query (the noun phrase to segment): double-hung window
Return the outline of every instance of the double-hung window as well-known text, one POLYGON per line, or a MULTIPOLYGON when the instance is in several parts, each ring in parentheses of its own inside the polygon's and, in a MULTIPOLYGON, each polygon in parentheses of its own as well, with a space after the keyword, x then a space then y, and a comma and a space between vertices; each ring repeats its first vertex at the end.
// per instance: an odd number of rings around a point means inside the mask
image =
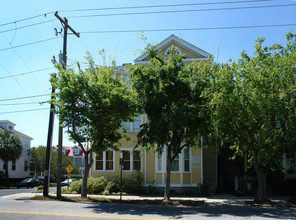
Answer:
POLYGON ((13 160, 12 163, 12 170, 16 170, 16 160, 13 160))
POLYGON ((126 171, 139 171, 143 168, 141 168, 142 164, 142 160, 141 153, 139 150, 123 150, 121 153, 121 158, 123 158, 123 170, 126 171))
MULTIPOLYGON (((183 149, 181 153, 177 155, 177 156, 173 161, 171 165, 171 172, 190 172, 191 170, 191 158, 190 153, 191 155, 191 149, 189 148, 185 148, 187 149, 183 149)), ((157 153, 156 156, 156 172, 166 172, 166 166, 167 162, 166 160, 167 156, 166 154, 167 152, 166 147, 162 153, 157 153)))
POLYGON ((115 157, 114 151, 106 151, 101 154, 97 155, 96 156, 96 170, 99 171, 114 171, 114 155, 115 157))

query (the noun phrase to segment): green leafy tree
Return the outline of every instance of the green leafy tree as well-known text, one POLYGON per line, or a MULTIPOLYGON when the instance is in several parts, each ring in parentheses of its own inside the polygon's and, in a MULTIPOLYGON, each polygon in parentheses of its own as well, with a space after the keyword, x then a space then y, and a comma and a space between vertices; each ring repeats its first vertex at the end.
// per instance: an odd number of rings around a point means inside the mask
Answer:
POLYGON ((85 172, 83 177, 83 181, 81 193, 81 197, 87 197, 87 179, 89 170, 93 163, 92 152, 99 154, 109 148, 116 148, 118 141, 124 136, 120 129, 122 121, 133 121, 135 109, 132 94, 127 85, 122 82, 121 78, 114 78, 114 68, 95 66, 92 56, 88 55, 87 59, 89 63, 88 69, 83 71, 78 62, 78 71, 71 69, 63 70, 61 66, 58 66, 59 72, 57 77, 53 76, 51 79, 52 84, 58 89, 57 98, 54 102, 57 107, 57 112, 60 116, 72 140, 78 143, 84 153, 85 165, 85 172), (92 143, 89 149, 83 148, 83 144, 89 141, 92 143))
POLYGON ((164 200, 170 200, 170 177, 172 164, 174 160, 183 149, 190 147, 197 146, 201 136, 205 135, 210 126, 205 126, 209 121, 209 113, 205 105, 206 102, 202 96, 202 91, 208 84, 208 77, 204 77, 207 73, 209 65, 205 62, 199 63, 193 63, 186 67, 182 61, 185 55, 178 55, 177 50, 172 49, 168 58, 163 56, 153 47, 148 50, 150 60, 150 64, 143 66, 136 66, 132 68, 131 75, 133 89, 137 90, 138 98, 138 103, 142 112, 147 114, 148 121, 142 126, 138 136, 138 144, 148 150, 153 149, 157 152, 163 152, 165 146, 167 150, 166 157, 166 180, 164 196, 164 200))
MULTIPOLYGON (((44 171, 45 162, 46 152, 46 147, 44 146, 40 146, 36 148, 31 148, 30 155, 32 164, 33 162, 34 164, 33 170, 34 169, 36 173, 37 172, 39 173, 44 171)), ((63 174, 67 174, 66 169, 66 168, 69 164, 73 167, 73 171, 71 173, 75 174, 74 173, 78 174, 79 172, 79 170, 77 166, 73 163, 69 157, 63 155, 62 158, 62 168, 63 174)), ((58 156, 57 151, 53 150, 51 152, 51 165, 50 163, 51 170, 51 174, 53 174, 56 180, 57 176, 57 160, 58 156)))
POLYGON ((20 157, 22 153, 23 147, 19 138, 11 133, 11 131, 6 131, 6 130, 2 133, 0 133, 0 158, 4 161, 5 165, 5 172, 6 184, 9 189, 9 177, 8 166, 8 162, 11 161, 18 159, 20 157))
POLYGON ((234 141, 234 148, 239 155, 247 154, 251 157, 257 176, 258 185, 256 201, 262 202, 266 200, 266 176, 269 170, 281 167, 281 162, 284 154, 295 158, 296 142, 296 116, 295 112, 296 102, 296 82, 295 74, 296 68, 295 35, 288 34, 286 47, 276 44, 270 47, 263 47, 264 38, 258 39, 255 49, 255 56, 251 58, 243 51, 241 59, 230 64, 221 65, 220 71, 214 72, 211 78, 212 82, 212 89, 210 89, 208 95, 212 97, 210 105, 213 111, 213 120, 217 127, 219 136, 225 140, 234 141))

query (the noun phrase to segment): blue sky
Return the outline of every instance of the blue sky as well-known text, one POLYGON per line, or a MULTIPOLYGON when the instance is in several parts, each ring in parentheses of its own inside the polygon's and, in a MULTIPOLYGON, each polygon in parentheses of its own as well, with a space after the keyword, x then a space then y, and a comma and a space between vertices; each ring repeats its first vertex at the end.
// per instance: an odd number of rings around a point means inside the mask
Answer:
MULTIPOLYGON (((47 1, 34 0, 20 1, 14 0, 5 2, 0 9, 0 116, 0 120, 9 120, 16 124, 15 129, 34 138, 32 146, 46 145, 49 119, 49 105, 39 103, 47 101, 50 97, 51 86, 49 82, 49 74, 55 71, 51 63, 51 59, 53 55, 57 56, 63 45, 62 38, 47 40, 55 37, 54 28, 61 29, 61 25, 52 12, 58 11, 61 17, 67 17, 71 27, 81 34, 79 39, 73 35, 68 35, 68 65, 73 66, 78 61, 85 62, 84 57, 87 50, 92 54, 97 64, 102 65, 104 61, 98 52, 103 48, 106 52, 106 64, 110 63, 113 58, 118 66, 124 63, 132 63, 135 58, 139 56, 146 44, 141 38, 142 33, 149 43, 156 44, 173 34, 202 49, 213 55, 218 62, 226 62, 230 59, 237 60, 244 49, 251 55, 254 50, 255 40, 259 37, 266 37, 265 45, 276 43, 285 44, 286 34, 290 31, 296 34, 296 26, 267 27, 255 28, 238 28, 226 29, 222 27, 237 27, 296 24, 296 1, 287 0, 253 1, 255 2, 226 0, 164 0, 160 1, 152 0, 147 1, 135 0, 109 0, 59 1, 55 0, 47 1), (182 4, 192 4, 188 6, 177 6, 134 8, 121 9, 125 7, 171 5, 179 5, 182 4), (192 29, 205 28, 204 30, 158 31, 165 29, 192 29), (132 32, 124 32, 134 30, 154 30, 156 31, 132 32), (116 32, 92 33, 86 33, 94 31, 114 31, 116 32), (17 21, 27 18, 37 16, 41 16, 23 21, 17 21), (89 10, 81 11, 81 9, 106 9, 104 10, 89 10), (14 99, 29 96, 35 97, 23 99, 14 99), (204 5, 200 3, 221 3, 204 5), (33 42, 48 40, 40 43, 33 42), (148 12, 159 12, 153 14, 148 12), (169 13, 162 13, 169 10, 169 13), (20 45, 31 44, 26 46, 20 45)), ((57 118, 55 118, 53 145, 57 145, 58 139, 57 118)), ((64 146, 71 146, 75 145, 64 135, 64 146)))

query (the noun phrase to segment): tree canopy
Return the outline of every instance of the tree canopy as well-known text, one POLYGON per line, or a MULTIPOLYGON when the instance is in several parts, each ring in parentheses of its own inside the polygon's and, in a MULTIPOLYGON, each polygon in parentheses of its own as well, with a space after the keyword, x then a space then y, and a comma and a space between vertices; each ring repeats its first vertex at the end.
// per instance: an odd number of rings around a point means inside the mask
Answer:
POLYGON ((18 159, 21 155, 22 153, 23 147, 19 138, 13 134, 9 131, 6 130, 2 133, 0 133, 0 159, 2 159, 4 161, 5 165, 5 169, 6 183, 8 187, 9 185, 9 179, 8 166, 8 162, 11 161, 18 159))
POLYGON ((78 143, 78 144, 84 152, 85 158, 85 173, 83 181, 81 196, 84 197, 87 195, 86 190, 86 185, 88 172, 92 164, 92 152, 99 154, 109 148, 116 148, 118 142, 123 136, 121 129, 121 123, 124 121, 133 121, 135 114, 135 106, 132 94, 128 85, 123 82, 121 78, 115 78, 114 69, 109 67, 100 67, 95 65, 92 58, 89 54, 86 58, 90 66, 84 72, 78 62, 78 70, 70 69, 65 70, 60 66, 58 66, 59 71, 58 76, 52 76, 51 81, 54 87, 58 89, 54 102, 57 107, 57 111, 72 140, 78 143), (89 140, 92 143, 88 151, 81 146, 89 140))
POLYGON ((266 198, 266 176, 269 169, 275 168, 279 168, 284 155, 293 155, 295 158, 296 124, 296 116, 295 112, 296 102, 296 80, 295 76, 296 66, 296 44, 294 35, 288 33, 286 47, 276 44, 270 47, 263 47, 264 38, 259 38, 255 47, 255 57, 249 57, 244 51, 238 61, 221 65, 219 71, 215 71, 210 78, 212 86, 207 92, 211 99, 210 105, 213 112, 213 122, 217 127, 218 135, 225 140, 234 141, 234 147, 237 154, 248 154, 251 158, 257 174, 258 185, 257 196, 257 201, 264 201, 266 198))
MULTIPOLYGON (((36 148, 31 148, 30 152, 31 162, 32 163, 34 163, 34 167, 32 167, 32 171, 41 172, 43 172, 45 167, 46 147, 44 146, 40 146, 36 148)), ((73 163, 69 157, 63 155, 62 158, 62 170, 64 174, 67 174, 66 169, 66 167, 70 164, 73 168, 73 169, 72 173, 77 174, 79 174, 79 170, 77 166, 73 163)), ((51 153, 51 165, 50 163, 51 171, 51 175, 52 173, 55 177, 56 179, 57 173, 57 160, 58 154, 57 156, 57 151, 52 150, 51 153)))
POLYGON ((166 147, 167 151, 166 159, 167 161, 167 175, 164 199, 170 200, 170 179, 171 165, 173 161, 184 148, 197 146, 201 136, 207 133, 206 130, 210 128, 209 113, 207 108, 205 98, 201 96, 203 89, 208 86, 208 78, 203 75, 208 74, 207 62, 197 63, 194 62, 186 67, 182 60, 185 55, 179 55, 175 49, 171 50, 170 54, 167 58, 163 56, 153 47, 148 50, 150 60, 150 64, 133 67, 131 71, 132 87, 137 91, 138 97, 138 103, 142 112, 147 114, 147 122, 143 124, 138 135, 138 144, 147 149, 153 149, 161 153, 166 147))

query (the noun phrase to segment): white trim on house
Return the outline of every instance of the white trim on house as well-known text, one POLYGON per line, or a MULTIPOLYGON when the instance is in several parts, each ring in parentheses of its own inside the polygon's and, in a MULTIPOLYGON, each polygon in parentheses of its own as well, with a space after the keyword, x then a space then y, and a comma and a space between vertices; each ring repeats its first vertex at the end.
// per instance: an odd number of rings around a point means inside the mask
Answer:
MULTIPOLYGON (((179 168, 179 170, 177 171, 171 171, 171 173, 182 173, 180 174, 187 173, 192 173, 192 148, 190 148, 188 149, 189 153, 189 171, 185 171, 185 158, 184 154, 185 150, 184 148, 181 153, 180 152, 178 162, 179 168)), ((155 152, 155 173, 166 173, 166 161, 167 149, 166 146, 163 150, 161 160, 162 169, 160 171, 158 168, 158 157, 159 153, 155 152)))
MULTIPOLYGON (((166 45, 172 41, 175 41, 181 45, 186 49, 205 58, 209 57, 212 54, 207 53, 207 52, 193 45, 182 39, 178 37, 173 34, 161 42, 157 45, 157 49, 161 49, 162 48, 166 45)), ((145 53, 143 54, 134 60, 134 63, 137 64, 144 63, 143 60, 148 57, 148 54, 145 53)))
POLYGON ((123 158, 123 156, 122 152, 125 151, 129 151, 130 157, 130 169, 128 170, 124 170, 124 169, 121 171, 126 172, 143 172, 143 154, 137 147, 136 149, 132 148, 120 148, 120 158, 123 158), (132 152, 134 151, 138 151, 140 154, 140 161, 141 165, 140 170, 134 170, 133 163, 134 162, 133 158, 133 154, 132 152))
POLYGON ((101 170, 97 170, 96 164, 97 160, 96 158, 97 156, 95 153, 94 158, 94 172, 115 172, 115 151, 113 150, 106 150, 108 151, 112 151, 113 153, 113 169, 111 170, 106 170, 106 161, 107 163, 106 156, 106 151, 103 152, 103 169, 101 170))
MULTIPOLYGON (((207 60, 207 58, 186 58, 181 60, 184 62, 191 62, 196 61, 207 60)), ((139 62, 134 64, 147 64, 151 62, 149 61, 137 61, 139 62)))

